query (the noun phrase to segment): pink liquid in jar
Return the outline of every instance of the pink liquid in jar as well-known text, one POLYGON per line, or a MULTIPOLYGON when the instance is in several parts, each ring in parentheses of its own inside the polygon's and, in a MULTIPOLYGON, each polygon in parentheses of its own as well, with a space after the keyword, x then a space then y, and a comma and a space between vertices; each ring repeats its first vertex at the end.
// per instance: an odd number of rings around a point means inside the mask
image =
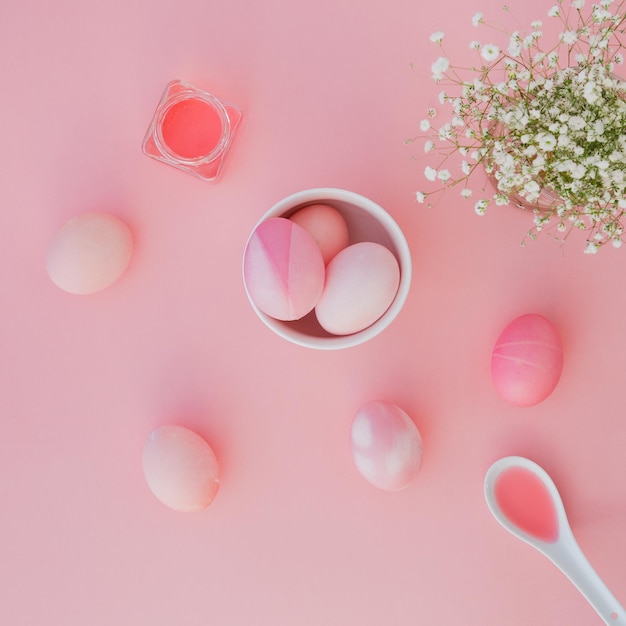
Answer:
POLYGON ((512 467, 502 472, 496 480, 494 487, 494 494, 498 505, 501 511, 512 524, 525 533, 546 542, 556 542, 559 534, 557 512, 551 496, 545 485, 535 473, 525 468, 519 467, 512 467))
POLYGON ((171 152, 184 159, 195 159, 209 156, 218 145, 223 135, 223 126, 220 114, 212 105, 200 99, 186 98, 172 105, 167 111, 163 119, 161 130, 163 140, 171 152))

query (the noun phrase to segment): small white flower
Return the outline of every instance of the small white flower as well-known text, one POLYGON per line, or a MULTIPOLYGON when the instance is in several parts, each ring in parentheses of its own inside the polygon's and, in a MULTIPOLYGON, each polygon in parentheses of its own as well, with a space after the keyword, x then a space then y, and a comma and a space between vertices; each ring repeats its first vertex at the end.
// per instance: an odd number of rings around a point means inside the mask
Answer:
POLYGON ((584 253, 587 254, 595 254, 599 251, 599 246, 594 242, 588 241, 587 244, 586 248, 584 249, 584 253))
POLYGON ((479 50, 481 45, 479 41, 475 40, 471 40, 469 44, 470 49, 477 50, 479 50))
POLYGON ((613 237, 612 242, 613 247, 618 248, 619 248, 622 246, 623 242, 620 238, 614 238, 613 237))
POLYGON ((477 27, 483 20, 483 16, 482 12, 478 12, 473 16, 472 21, 473 27, 477 27))
POLYGON ((431 124, 429 120, 427 119, 423 119, 420 123, 420 129, 423 133, 427 131, 431 128, 431 124))
POLYGON ((500 51, 498 47, 492 44, 487 44, 482 47, 481 51, 481 55, 487 62, 491 62, 495 60, 499 55, 500 51))
POLYGON ((568 45, 573 45, 578 39, 578 33, 575 31, 566 31, 561 33, 560 37, 561 41, 568 45))
POLYGON ((484 199, 482 199, 477 202, 476 203, 474 207, 475 212, 479 215, 483 216, 488 205, 488 201, 484 199))
POLYGON ((547 14, 550 17, 556 17, 560 15, 560 9, 559 5, 553 5, 549 10, 547 14))
POLYGON ((437 32, 433 32, 430 36, 430 41, 434 43, 440 44, 443 41, 445 33, 441 31, 435 31, 437 32))
POLYGON ((438 132, 438 136, 441 141, 453 140, 454 135, 453 135, 451 123, 446 123, 440 128, 438 132))
POLYGON ((465 199, 469 198, 472 194, 472 190, 468 188, 466 188, 461 190, 460 195, 465 199))
POLYGON ((437 177, 444 183, 451 179, 451 174, 449 170, 445 169, 443 169, 438 172, 437 177))
POLYGON ((462 161, 461 165, 461 169, 464 175, 468 175, 470 174, 471 168, 468 162, 466 161, 462 161))
POLYGON ((583 8, 585 1, 586 0, 572 0, 572 6, 573 8, 578 10, 583 8))
POLYGON ((424 203, 426 196, 427 195, 422 192, 418 192, 415 192, 416 197, 416 201, 419 203, 424 203))
POLYGON ((569 126, 572 130, 577 131, 581 130, 585 127, 586 123, 584 119, 580 116, 575 115, 569 118, 568 123, 569 126))
POLYGON ((424 175, 426 179, 432 182, 436 180, 437 178, 437 171, 433 168, 427 165, 424 171, 424 175))
POLYGON ((440 104, 444 104, 447 98, 446 92, 442 90, 439 94, 438 97, 440 104))
POLYGON ((510 56, 516 58, 520 57, 522 52, 522 40, 518 37, 512 38, 509 43, 508 49, 507 51, 510 56))
POLYGON ((427 153, 433 150, 435 146, 434 142, 431 140, 427 140, 424 145, 424 152, 427 153))
POLYGON ((557 141, 554 135, 550 133, 540 133, 537 137, 538 144, 540 149, 544 151, 552 151, 556 146, 557 141))
POLYGON ((599 98, 599 93, 598 86, 593 81, 589 81, 589 82, 585 84, 583 91, 583 96, 588 103, 592 104, 596 103, 599 98))
POLYGON ((433 75, 433 79, 437 80, 442 78, 444 73, 448 70, 450 65, 449 60, 445 57, 439 57, 433 64, 431 68, 433 75))
POLYGON ((560 147, 566 147, 570 145, 571 141, 570 137, 565 133, 561 133, 563 134, 560 134, 557 141, 557 145, 560 147))
POLYGON ((534 180, 529 180, 524 186, 523 190, 526 195, 530 195, 534 196, 538 194, 541 189, 538 183, 534 180))

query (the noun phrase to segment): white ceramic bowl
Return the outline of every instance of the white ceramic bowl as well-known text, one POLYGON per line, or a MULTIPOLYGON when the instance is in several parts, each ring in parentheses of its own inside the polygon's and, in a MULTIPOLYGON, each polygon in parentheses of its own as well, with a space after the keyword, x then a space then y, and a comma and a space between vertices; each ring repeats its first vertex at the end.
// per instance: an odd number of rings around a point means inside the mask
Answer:
POLYGON ((333 335, 325 331, 318 323, 314 311, 299 320, 291 321, 281 321, 267 315, 258 309, 253 302, 247 289, 246 293, 253 309, 264 324, 280 336, 296 344, 310 348, 328 350, 345 348, 358 345, 374 337, 384 330, 396 317, 406 301, 411 281, 411 259, 409 247, 402 231, 390 215, 380 206, 368 198, 350 191, 336 188, 315 188, 294 193, 275 204, 258 222, 255 228, 264 220, 274 217, 288 217, 305 206, 319 203, 331 205, 340 212, 347 222, 351 244, 364 241, 376 242, 386 246, 395 256, 400 266, 400 282, 395 298, 385 313, 374 323, 361 331, 348 335, 333 335))

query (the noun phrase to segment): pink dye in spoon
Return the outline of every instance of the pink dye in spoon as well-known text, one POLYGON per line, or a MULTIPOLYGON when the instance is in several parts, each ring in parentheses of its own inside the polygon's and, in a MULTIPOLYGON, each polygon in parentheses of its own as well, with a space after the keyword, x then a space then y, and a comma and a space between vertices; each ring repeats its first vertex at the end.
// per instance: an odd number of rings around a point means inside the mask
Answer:
POLYGON ((560 495, 549 475, 540 466, 523 457, 506 457, 493 464, 487 472, 484 485, 485 496, 489 509, 500 524, 515 536, 536 548, 553 562, 570 580, 594 608, 606 624, 617 626, 626 626, 626 612, 609 590, 589 563, 577 543, 571 531, 560 495))
POLYGON ((515 526, 529 535, 546 542, 553 542, 558 539, 559 531, 557 512, 550 493, 541 479, 532 471, 522 467, 510 467, 500 473, 495 482, 494 491, 496 501, 501 511, 515 526))

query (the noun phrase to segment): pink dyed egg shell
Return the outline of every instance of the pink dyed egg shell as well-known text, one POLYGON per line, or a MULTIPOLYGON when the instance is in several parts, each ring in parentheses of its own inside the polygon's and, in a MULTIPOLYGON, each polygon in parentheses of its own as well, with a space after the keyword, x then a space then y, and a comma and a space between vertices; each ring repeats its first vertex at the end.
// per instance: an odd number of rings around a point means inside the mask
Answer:
POLYGON ((561 340, 553 324, 543 316, 536 314, 527 314, 513 320, 502 332, 498 338, 491 357, 491 373, 494 385, 499 394, 512 405, 523 407, 533 406, 543 401, 552 393, 561 377, 563 365, 563 350, 561 340))
POLYGON ((391 251, 383 245, 373 242, 361 242, 349 246, 338 253, 331 261, 326 269, 326 281, 323 292, 315 308, 317 320, 324 330, 334 335, 347 335, 363 330, 378 320, 387 310, 395 298, 400 280, 400 270, 397 260, 391 251))
POLYGON ((351 444, 353 457, 358 470, 365 479, 373 485, 383 490, 396 491, 404 489, 414 480, 420 469, 422 461, 423 449, 420 433, 412 420, 401 408, 388 402, 374 401, 361 406, 353 420, 351 430, 351 444))
POLYGON ((321 251, 325 266, 341 250, 349 245, 349 235, 347 223, 339 211, 330 205, 324 204, 313 204, 300 209, 290 216, 291 220, 303 227, 314 239, 321 251))
POLYGON ((52 238, 48 247, 46 261, 46 269, 51 279, 58 287, 72 294, 89 294, 102 290, 115 282, 126 270, 132 257, 133 241, 131 233, 127 225, 115 216, 104 213, 86 213, 74 217, 65 222, 52 238))
POLYGON ((248 242, 244 253, 243 270, 245 286, 251 300, 260 311, 276 319, 286 321, 300 319, 314 308, 322 293, 325 277, 325 269, 321 251, 310 234, 303 228, 291 220, 280 217, 265 220, 255 228, 248 242))
POLYGON ((150 489, 159 500, 172 509, 183 512, 194 512, 205 508, 213 501, 219 488, 218 465, 214 452, 206 441, 196 433, 184 427, 169 424, 153 431, 145 442, 143 450, 143 468, 145 477, 150 489))

